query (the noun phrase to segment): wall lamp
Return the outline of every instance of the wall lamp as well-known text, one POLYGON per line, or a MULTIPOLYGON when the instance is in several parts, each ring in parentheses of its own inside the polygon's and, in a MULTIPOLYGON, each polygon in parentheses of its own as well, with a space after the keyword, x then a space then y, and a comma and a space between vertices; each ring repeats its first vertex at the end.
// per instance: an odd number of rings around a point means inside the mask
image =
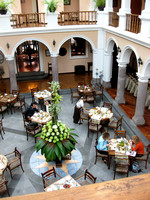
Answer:
POLYGON ((121 50, 119 46, 117 48, 117 52, 120 53, 121 53, 121 50))
POLYGON ((10 48, 10 44, 8 42, 6 45, 8 49, 10 48))
POLYGON ((53 39, 53 45, 55 48, 56 43, 55 39, 54 41, 53 39))
POLYGON ((138 63, 139 65, 143 65, 143 62, 140 56, 138 59, 138 63))

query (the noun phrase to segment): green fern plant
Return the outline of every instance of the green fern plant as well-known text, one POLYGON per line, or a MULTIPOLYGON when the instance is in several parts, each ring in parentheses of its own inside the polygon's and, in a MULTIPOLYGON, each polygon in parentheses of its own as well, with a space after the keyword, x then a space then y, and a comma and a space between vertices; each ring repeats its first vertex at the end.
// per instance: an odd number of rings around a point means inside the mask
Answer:
POLYGON ((48 5, 47 6, 47 13, 50 12, 54 13, 56 10, 59 4, 59 1, 57 0, 44 0, 44 4, 48 5))
POLYGON ((14 4, 15 0, 0 0, 0 10, 3 10, 11 12, 10 11, 10 5, 16 5, 14 4))

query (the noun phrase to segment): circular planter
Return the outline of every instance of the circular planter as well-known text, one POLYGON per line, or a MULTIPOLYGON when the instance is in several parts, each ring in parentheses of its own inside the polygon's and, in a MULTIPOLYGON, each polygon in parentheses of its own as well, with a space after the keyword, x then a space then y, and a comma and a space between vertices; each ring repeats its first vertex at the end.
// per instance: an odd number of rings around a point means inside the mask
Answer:
POLYGON ((104 11, 104 7, 106 6, 98 6, 98 10, 100 11, 104 11))

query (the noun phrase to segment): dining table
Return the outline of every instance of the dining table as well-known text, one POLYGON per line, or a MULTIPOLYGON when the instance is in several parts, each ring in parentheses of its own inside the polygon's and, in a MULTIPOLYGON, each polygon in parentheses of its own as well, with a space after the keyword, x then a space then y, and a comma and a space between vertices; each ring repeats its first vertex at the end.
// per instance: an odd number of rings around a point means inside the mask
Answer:
MULTIPOLYGON (((127 155, 128 156, 130 161, 130 165, 132 165, 134 159, 136 155, 136 151, 132 151, 130 141, 125 138, 119 138, 115 139, 111 139, 109 140, 108 155, 108 169, 110 169, 111 158, 114 157, 115 157, 116 154, 125 155, 127 155)), ((131 168, 131 166, 129 167, 131 168)))
POLYGON ((34 92, 34 98, 36 102, 40 104, 41 108, 42 109, 43 109, 43 105, 46 100, 51 100, 51 92, 45 89, 46 90, 37 91, 39 92, 34 92))
POLYGON ((0 96, 0 102, 4 104, 8 107, 8 110, 9 108, 12 115, 12 108, 13 104, 16 100, 18 96, 19 95, 6 93, 0 96))
POLYGON ((31 121, 34 122, 39 123, 37 124, 44 125, 45 124, 52 119, 51 115, 47 112, 40 110, 39 112, 35 112, 33 116, 31 117, 31 121))
POLYGON ((92 86, 88 85, 78 85, 78 91, 80 95, 86 95, 86 93, 93 92, 94 92, 94 88, 92 86))
POLYGON ((59 190, 70 188, 77 187, 81 186, 80 185, 80 184, 68 174, 68 175, 55 182, 44 189, 45 192, 47 192, 59 190))
POLYGON ((0 175, 2 175, 5 170, 7 166, 8 161, 6 157, 4 155, 0 154, 0 175))

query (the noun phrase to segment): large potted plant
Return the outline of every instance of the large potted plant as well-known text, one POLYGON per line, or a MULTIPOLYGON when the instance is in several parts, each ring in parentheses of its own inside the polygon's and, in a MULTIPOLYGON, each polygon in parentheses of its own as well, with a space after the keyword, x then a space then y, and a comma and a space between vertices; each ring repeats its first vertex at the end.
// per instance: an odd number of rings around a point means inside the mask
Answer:
POLYGON ((75 143, 77 143, 73 136, 78 136, 74 133, 71 132, 75 129, 71 129, 69 128, 59 120, 58 119, 58 114, 60 113, 61 109, 59 105, 60 102, 62 98, 58 93, 60 87, 58 82, 51 82, 51 86, 50 88, 52 97, 51 99, 51 103, 49 107, 49 110, 52 116, 52 121, 50 121, 45 125, 43 126, 42 131, 40 134, 36 135, 36 137, 40 137, 40 139, 35 146, 35 147, 37 151, 41 150, 41 154, 45 156, 47 162, 50 161, 54 161, 59 162, 57 161, 62 161, 67 154, 71 155, 71 151, 76 148, 75 147, 75 143))
POLYGON ((56 10, 59 4, 59 1, 57 0, 44 0, 44 4, 48 5, 47 6, 47 12, 52 12, 53 14, 56 10))
POLYGON ((103 11, 105 6, 105 0, 94 0, 95 4, 95 10, 97 8, 101 11, 103 11))
POLYGON ((16 0, 0 0, 0 14, 4 15, 5 14, 8 12, 6 11, 10 12, 10 5, 13 5, 11 4, 15 5, 14 2, 16 0))

